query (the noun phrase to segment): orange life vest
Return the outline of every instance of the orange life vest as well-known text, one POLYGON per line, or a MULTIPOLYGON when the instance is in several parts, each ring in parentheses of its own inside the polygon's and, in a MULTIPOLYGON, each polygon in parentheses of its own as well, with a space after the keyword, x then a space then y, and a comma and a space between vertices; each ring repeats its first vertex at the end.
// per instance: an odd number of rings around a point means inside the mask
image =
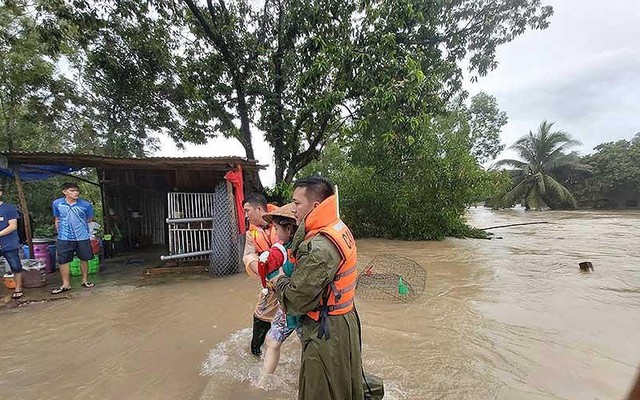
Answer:
POLYGON ((254 243, 257 253, 259 254, 270 249, 272 245, 279 242, 275 229, 271 226, 266 228, 260 227, 250 224, 249 231, 254 243))
POLYGON ((337 200, 335 196, 331 196, 309 213, 305 220, 305 227, 306 231, 305 240, 317 235, 322 235, 329 239, 337 248, 341 256, 341 260, 336 275, 324 291, 320 305, 317 309, 306 314, 315 321, 325 319, 322 323, 325 327, 319 331, 319 339, 324 335, 329 336, 326 324, 326 316, 346 314, 354 308, 354 299, 357 273, 356 269, 357 253, 355 241, 351 232, 344 222, 337 216, 337 200))

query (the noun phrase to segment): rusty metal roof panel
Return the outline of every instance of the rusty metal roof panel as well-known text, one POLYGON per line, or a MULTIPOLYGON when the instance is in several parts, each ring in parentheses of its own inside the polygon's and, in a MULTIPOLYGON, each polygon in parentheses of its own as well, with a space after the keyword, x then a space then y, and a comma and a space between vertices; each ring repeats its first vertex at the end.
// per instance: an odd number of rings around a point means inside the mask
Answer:
POLYGON ((257 161, 235 156, 221 157, 160 157, 154 156, 142 158, 135 158, 111 156, 105 156, 90 154, 46 152, 0 152, 1 161, 0 165, 35 164, 43 165, 60 164, 82 167, 110 168, 119 169, 173 169, 177 168, 192 169, 202 169, 206 168, 221 169, 228 169, 238 164, 247 169, 264 169, 265 165, 260 165, 257 161))

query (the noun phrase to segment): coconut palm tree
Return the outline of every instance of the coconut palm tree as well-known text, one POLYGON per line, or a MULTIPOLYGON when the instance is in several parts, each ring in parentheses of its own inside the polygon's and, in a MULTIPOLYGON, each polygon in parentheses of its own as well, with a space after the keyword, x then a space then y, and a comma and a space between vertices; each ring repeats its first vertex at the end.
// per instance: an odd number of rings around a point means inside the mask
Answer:
POLYGON ((576 153, 566 154, 565 150, 581 144, 565 131, 551 131, 554 124, 544 120, 535 133, 531 131, 513 144, 510 148, 516 151, 521 159, 506 159, 498 161, 494 166, 510 166, 516 168, 514 172, 514 186, 506 193, 500 196, 499 203, 509 207, 522 199, 526 208, 540 209, 551 203, 575 207, 576 203, 575 199, 568 189, 553 176, 561 170, 574 169, 582 169, 587 168, 579 163, 576 153))

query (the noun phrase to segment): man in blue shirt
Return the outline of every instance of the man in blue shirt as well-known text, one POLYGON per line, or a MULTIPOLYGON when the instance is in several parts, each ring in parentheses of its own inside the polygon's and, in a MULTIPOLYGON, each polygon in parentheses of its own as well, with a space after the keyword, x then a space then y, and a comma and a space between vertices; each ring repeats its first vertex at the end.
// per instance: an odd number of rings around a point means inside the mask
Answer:
POLYGON ((82 280, 82 286, 88 288, 95 286, 88 280, 88 261, 94 258, 90 242, 90 233, 88 224, 94 216, 93 206, 90 202, 79 197, 80 193, 77 185, 73 183, 63 183, 62 190, 64 197, 57 199, 53 202, 53 213, 55 220, 55 225, 58 232, 57 248, 59 268, 62 280, 62 285, 52 291, 52 294, 58 294, 71 289, 69 275, 69 264, 76 255, 81 260, 82 280))
POLYGON ((17 221, 20 217, 16 207, 10 204, 2 202, 1 198, 3 194, 4 188, 0 186, 0 256, 4 256, 14 275, 14 279, 16 284, 12 298, 17 299, 22 297, 22 266, 19 254, 19 238, 17 230, 17 221))

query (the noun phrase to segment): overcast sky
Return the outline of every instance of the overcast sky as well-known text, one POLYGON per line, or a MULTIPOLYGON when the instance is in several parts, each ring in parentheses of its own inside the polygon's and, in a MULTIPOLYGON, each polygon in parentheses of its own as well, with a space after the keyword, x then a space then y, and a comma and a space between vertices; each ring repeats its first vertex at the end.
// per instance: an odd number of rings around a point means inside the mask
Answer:
MULTIPOLYGON (((584 144, 576 150, 588 155, 598 143, 633 137, 640 129, 640 0, 542 0, 555 8, 550 27, 542 31, 530 31, 498 49, 499 67, 474 84, 468 84, 467 89, 472 95, 481 90, 496 96, 500 108, 508 114, 509 122, 503 130, 502 140, 507 146, 530 130, 535 130, 542 120, 555 121, 555 128, 567 131, 584 144)), ((171 140, 162 139, 162 149, 155 155, 170 156, 201 156, 246 155, 237 140, 227 140, 220 138, 202 146, 188 146, 186 151, 177 150, 171 140)), ((272 151, 261 136, 254 138, 254 150, 260 163, 271 166, 260 174, 264 184, 273 185, 272 151)))

